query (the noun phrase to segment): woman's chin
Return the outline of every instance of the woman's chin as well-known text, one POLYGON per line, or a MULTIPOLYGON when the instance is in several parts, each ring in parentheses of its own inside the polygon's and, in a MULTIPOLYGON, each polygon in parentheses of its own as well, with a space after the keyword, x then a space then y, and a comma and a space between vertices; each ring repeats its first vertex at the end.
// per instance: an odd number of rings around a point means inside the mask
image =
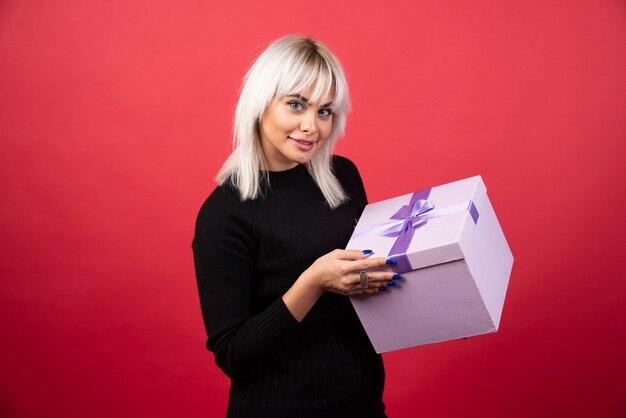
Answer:
POLYGON ((309 162, 315 153, 315 150, 312 150, 308 152, 302 152, 294 153, 294 154, 290 156, 289 160, 295 163, 300 164, 305 164, 309 162))

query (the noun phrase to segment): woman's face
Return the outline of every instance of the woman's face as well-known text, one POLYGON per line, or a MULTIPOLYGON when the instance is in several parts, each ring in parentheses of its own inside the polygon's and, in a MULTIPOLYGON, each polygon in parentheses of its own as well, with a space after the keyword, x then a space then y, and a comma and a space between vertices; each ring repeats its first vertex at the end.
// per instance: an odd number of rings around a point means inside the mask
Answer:
POLYGON ((331 107, 332 98, 328 98, 320 103, 311 103, 308 98, 312 88, 307 91, 282 97, 275 97, 265 110, 260 122, 260 139, 263 152, 270 171, 283 171, 308 162, 321 146, 331 133, 333 118, 331 107))

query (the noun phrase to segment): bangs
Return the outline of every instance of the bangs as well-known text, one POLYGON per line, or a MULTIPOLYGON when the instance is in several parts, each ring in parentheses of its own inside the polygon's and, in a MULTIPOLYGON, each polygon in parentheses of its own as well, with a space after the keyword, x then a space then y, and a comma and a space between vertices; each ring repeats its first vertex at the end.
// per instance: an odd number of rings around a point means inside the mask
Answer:
POLYGON ((303 95, 306 91, 310 97, 306 97, 311 102, 322 104, 329 102, 336 104, 340 103, 341 98, 337 97, 337 85, 333 71, 328 62, 313 49, 310 53, 300 59, 294 60, 292 65, 286 68, 281 75, 276 92, 276 97, 282 97, 293 94, 303 95))

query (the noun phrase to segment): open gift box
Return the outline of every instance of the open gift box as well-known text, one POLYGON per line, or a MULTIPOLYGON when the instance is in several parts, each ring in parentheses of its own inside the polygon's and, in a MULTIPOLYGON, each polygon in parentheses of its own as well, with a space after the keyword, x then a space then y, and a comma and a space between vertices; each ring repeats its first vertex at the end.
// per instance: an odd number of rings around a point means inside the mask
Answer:
POLYGON ((480 175, 440 186, 367 205, 347 246, 348 249, 371 249, 377 257, 389 256, 397 261, 392 269, 405 277, 397 282, 398 287, 389 287, 385 294, 352 296, 351 301, 374 347, 378 353, 494 332, 498 329, 513 261, 511 253, 486 193, 486 189, 480 175))

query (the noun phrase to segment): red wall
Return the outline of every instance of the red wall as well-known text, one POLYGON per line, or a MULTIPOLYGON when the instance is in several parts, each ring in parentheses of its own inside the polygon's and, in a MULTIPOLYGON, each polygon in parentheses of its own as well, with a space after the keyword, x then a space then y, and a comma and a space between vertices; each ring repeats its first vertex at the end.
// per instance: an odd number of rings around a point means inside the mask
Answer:
POLYGON ((209 1, 29 1, 0 1, 0 154, 1 184, 0 415, 4 417, 220 417, 225 411, 228 383, 203 347, 205 338, 196 291, 190 244, 197 210, 214 186, 213 177, 229 152, 230 126, 240 80, 252 60, 269 41, 288 33, 312 34, 328 44, 345 64, 353 94, 354 110, 338 152, 353 159, 360 168, 371 202, 481 173, 516 260, 499 333, 385 354, 388 378, 385 396, 390 417, 622 417, 626 415, 626 295, 625 274, 626 4, 622 0, 448 1, 371 1, 351 2, 231 1, 218 6, 209 1))

